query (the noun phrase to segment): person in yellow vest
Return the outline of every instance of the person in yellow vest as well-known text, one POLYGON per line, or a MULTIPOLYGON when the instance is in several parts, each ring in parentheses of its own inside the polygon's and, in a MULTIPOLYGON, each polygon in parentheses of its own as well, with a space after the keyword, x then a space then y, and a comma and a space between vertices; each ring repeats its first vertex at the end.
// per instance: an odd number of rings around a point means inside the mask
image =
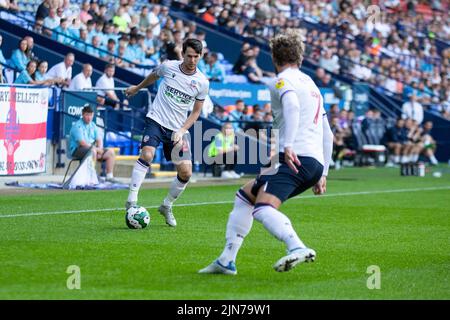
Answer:
POLYGON ((225 165, 224 169, 221 174, 221 177, 230 179, 234 178, 238 178, 241 176, 235 172, 235 165, 237 161, 237 152, 239 148, 237 144, 235 144, 235 136, 233 127, 231 123, 227 122, 222 126, 222 130, 215 137, 212 143, 208 147, 208 156, 214 160, 214 165, 225 165))

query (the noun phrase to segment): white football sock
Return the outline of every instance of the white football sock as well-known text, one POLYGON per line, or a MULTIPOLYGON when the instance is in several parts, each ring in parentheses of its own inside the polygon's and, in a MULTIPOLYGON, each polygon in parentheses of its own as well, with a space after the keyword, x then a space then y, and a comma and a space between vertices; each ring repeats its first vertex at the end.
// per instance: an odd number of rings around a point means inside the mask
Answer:
POLYGON ((395 155, 394 158, 394 163, 400 163, 400 156, 399 155, 395 155))
POLYGON ((107 180, 108 179, 113 179, 114 177, 112 172, 108 173, 106 175, 107 180))
POLYGON ((185 189, 189 181, 181 181, 181 180, 178 175, 177 175, 172 182, 168 193, 166 197, 162 203, 166 206, 172 206, 175 201, 181 194, 185 189))
POLYGON ((414 163, 416 163, 417 162, 419 158, 419 154, 414 154, 410 157, 413 158, 410 160, 414 163))
POLYGON ((224 249, 218 260, 223 265, 228 265, 230 261, 234 261, 246 235, 250 232, 253 222, 253 218, 252 213, 253 209, 253 205, 246 197, 242 190, 239 190, 236 194, 233 210, 229 215, 226 232, 226 244, 224 249))
POLYGON ((137 202, 139 189, 143 181, 144 180, 149 167, 149 163, 148 163, 144 160, 140 158, 136 161, 136 162, 132 172, 131 181, 129 189, 128 202, 137 202))
POLYGON ((289 218, 282 213, 276 209, 269 205, 256 205, 253 213, 254 219, 262 223, 267 230, 275 237, 279 240, 285 242, 287 247, 288 251, 299 248, 307 248, 304 244, 300 239, 296 233, 292 226, 289 218))
POLYGON ((432 164, 437 165, 438 163, 438 161, 434 155, 432 155, 431 157, 430 155, 430 160, 432 164))

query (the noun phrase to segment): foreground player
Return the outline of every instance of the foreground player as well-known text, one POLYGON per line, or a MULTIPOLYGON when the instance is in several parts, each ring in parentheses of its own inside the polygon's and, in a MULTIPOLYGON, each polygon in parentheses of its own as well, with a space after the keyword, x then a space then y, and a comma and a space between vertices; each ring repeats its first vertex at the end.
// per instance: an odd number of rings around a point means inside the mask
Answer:
POLYGON ((168 194, 158 210, 165 217, 167 225, 176 227, 176 220, 172 212, 172 204, 185 189, 192 174, 192 166, 188 130, 198 118, 209 89, 209 80, 197 69, 197 65, 202 55, 202 43, 195 39, 187 39, 183 44, 183 61, 167 61, 159 66, 137 86, 132 86, 126 89, 125 93, 129 96, 135 95, 139 90, 152 84, 160 78, 163 78, 154 101, 146 116, 146 121, 141 144, 141 154, 134 167, 132 174, 128 198, 126 204, 126 209, 137 204, 139 190, 149 167, 154 157, 155 151, 161 142, 163 143, 164 155, 166 159, 175 163, 177 172, 177 176, 171 184, 168 194), (191 114, 187 118, 187 112, 192 109, 191 114))
POLYGON ((278 210, 280 204, 312 187, 316 196, 326 192, 326 178, 332 151, 333 136, 324 110, 322 97, 319 90, 310 77, 299 71, 305 48, 299 34, 292 30, 286 33, 278 35, 270 41, 273 61, 278 74, 276 80, 270 85, 272 110, 274 115, 274 128, 279 129, 280 139, 279 167, 262 174, 242 187, 236 194, 234 206, 227 223, 225 248, 219 258, 198 273, 237 274, 235 262, 237 254, 245 237, 250 231, 254 219, 262 223, 269 232, 287 246, 288 254, 275 262, 274 269, 279 272, 288 271, 301 262, 315 261, 316 252, 304 245, 293 228, 288 217, 278 210))

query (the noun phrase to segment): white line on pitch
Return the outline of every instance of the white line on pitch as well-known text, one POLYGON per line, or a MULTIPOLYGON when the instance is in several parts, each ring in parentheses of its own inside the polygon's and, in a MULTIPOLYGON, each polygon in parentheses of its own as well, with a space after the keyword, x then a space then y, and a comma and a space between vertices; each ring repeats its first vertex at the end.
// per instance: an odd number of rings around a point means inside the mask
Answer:
MULTIPOLYGON (((338 193, 327 194, 319 196, 311 195, 306 195, 294 197, 293 199, 315 199, 327 197, 355 196, 358 195, 367 195, 389 193, 394 193, 415 192, 422 191, 445 190, 450 189, 450 186, 444 186, 440 187, 428 187, 422 188, 400 189, 385 190, 363 191, 356 192, 338 193)), ((4 214, 0 213, 0 218, 9 218, 29 216, 55 215, 66 214, 84 213, 101 212, 115 211, 125 209, 122 207, 118 208, 111 208, 95 209, 79 210, 65 211, 25 213, 19 214, 4 214)), ((235 203, 230 200, 228 201, 222 201, 202 202, 182 204, 175 204, 174 207, 202 206, 204 205, 227 204, 235 203)), ((151 205, 153 206, 143 206, 149 209, 159 208, 159 206, 151 205)))

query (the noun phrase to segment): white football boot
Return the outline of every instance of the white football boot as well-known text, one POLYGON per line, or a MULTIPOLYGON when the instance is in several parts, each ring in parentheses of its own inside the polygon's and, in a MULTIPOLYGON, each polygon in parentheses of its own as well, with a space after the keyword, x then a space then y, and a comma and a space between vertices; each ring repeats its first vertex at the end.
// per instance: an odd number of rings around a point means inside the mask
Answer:
POLYGON ((165 217, 166 223, 167 224, 172 227, 174 227, 178 224, 177 223, 172 211, 172 207, 170 206, 166 206, 163 204, 159 207, 158 211, 161 212, 159 213, 165 217))
POLYGON ((215 260, 215 261, 206 267, 198 271, 200 272, 197 273, 206 274, 219 274, 232 275, 236 275, 237 273, 236 267, 234 262, 232 261, 227 265, 229 266, 224 266, 217 260, 215 260))
POLYGON ((314 250, 309 248, 303 248, 299 249, 296 249, 292 251, 287 255, 278 260, 273 267, 277 272, 285 272, 290 270, 300 263, 305 262, 312 262, 315 260, 316 254, 314 250))

